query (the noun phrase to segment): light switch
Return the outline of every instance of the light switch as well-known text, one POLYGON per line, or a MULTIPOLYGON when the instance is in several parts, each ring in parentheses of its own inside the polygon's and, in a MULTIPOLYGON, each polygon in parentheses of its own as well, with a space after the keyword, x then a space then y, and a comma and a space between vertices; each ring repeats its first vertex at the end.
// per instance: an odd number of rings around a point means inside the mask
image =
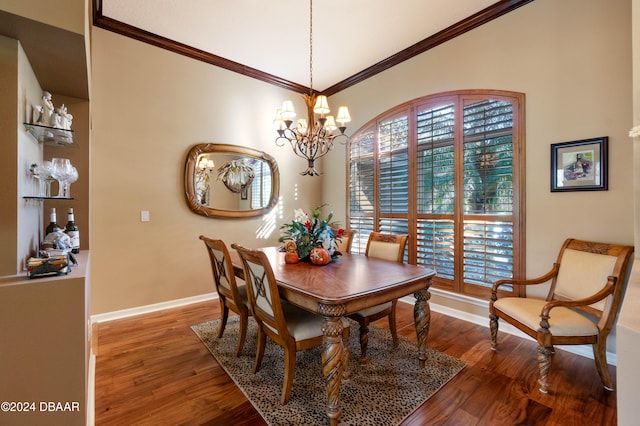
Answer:
POLYGON ((149 211, 146 210, 142 210, 141 212, 140 219, 141 217, 141 222, 149 222, 150 220, 150 215, 149 211))

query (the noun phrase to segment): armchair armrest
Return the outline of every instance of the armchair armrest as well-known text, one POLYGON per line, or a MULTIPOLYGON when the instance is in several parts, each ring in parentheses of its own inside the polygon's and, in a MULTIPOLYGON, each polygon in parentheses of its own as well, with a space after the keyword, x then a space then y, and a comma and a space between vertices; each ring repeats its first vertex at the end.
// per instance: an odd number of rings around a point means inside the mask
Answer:
POLYGON ((544 275, 536 278, 528 279, 511 279, 499 280, 493 283, 491 294, 492 292, 491 300, 497 300, 497 291, 500 286, 509 284, 514 285, 533 285, 545 283, 557 276, 559 269, 559 264, 554 263, 553 268, 548 272, 544 275))
POLYGON ((548 321, 551 309, 559 306, 568 307, 578 307, 591 305, 605 298, 613 293, 617 279, 617 277, 609 276, 606 284, 600 291, 589 297, 581 299, 571 300, 556 300, 548 302, 544 305, 540 315, 541 317, 541 322, 540 324, 542 328, 548 328, 549 326, 548 321), (546 325, 542 325, 544 321, 546 325))

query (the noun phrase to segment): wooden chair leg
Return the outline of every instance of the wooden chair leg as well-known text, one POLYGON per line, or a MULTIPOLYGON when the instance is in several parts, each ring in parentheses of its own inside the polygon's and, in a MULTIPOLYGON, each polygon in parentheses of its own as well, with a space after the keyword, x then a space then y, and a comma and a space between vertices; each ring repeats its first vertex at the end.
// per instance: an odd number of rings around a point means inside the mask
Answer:
POLYGON ((226 306, 224 302, 225 301, 221 299, 221 312, 221 319, 218 332, 218 338, 222 338, 225 329, 229 314, 229 310, 226 306))
POLYGON ((551 358, 554 353, 553 347, 549 347, 539 346, 538 349, 538 357, 537 355, 540 376, 539 379, 540 388, 540 392, 547 394, 548 392, 548 374, 551 362, 551 358))
POLYGON ((594 357, 596 364, 597 370, 604 386, 604 388, 611 391, 614 390, 613 384, 608 368, 606 356, 606 339, 602 339, 593 344, 594 357))
POLYGON ((248 325, 248 314, 240 314, 240 331, 238 339, 236 354, 236 357, 239 357, 241 355, 246 336, 248 325))
POLYGON ((491 344, 491 348, 492 350, 496 350, 497 346, 497 335, 499 326, 498 322, 498 318, 499 319, 497 315, 491 314, 490 317, 490 324, 491 344))
POLYGON ((368 326, 368 322, 364 321, 360 323, 359 334, 359 338, 361 350, 360 361, 362 363, 366 363, 367 359, 366 355, 368 343, 368 333, 369 329, 368 326))
POLYGON ((258 324, 258 332, 257 343, 256 356, 254 364, 254 373, 259 371, 264 354, 265 347, 266 343, 266 335, 262 329, 262 324, 258 324))
POLYGON ((345 380, 349 380, 351 377, 351 371, 349 366, 350 354, 349 348, 345 345, 344 345, 342 362, 343 368, 342 379, 345 380))
POLYGON ((349 346, 345 344, 345 340, 350 336, 347 332, 349 328, 345 327, 342 334, 343 344, 343 352, 342 363, 343 367, 342 378, 344 380, 349 380, 351 377, 351 372, 349 364, 350 358, 351 356, 349 346))
POLYGON ((281 399, 281 405, 285 405, 288 402, 295 374, 296 360, 296 353, 295 342, 292 346, 288 345, 284 348, 285 356, 285 365, 284 378, 281 399))
POLYGON ((392 302, 391 312, 389 316, 388 316, 390 332, 391 332, 393 342, 394 346, 398 346, 399 345, 399 341, 397 333, 396 324, 396 311, 397 299, 392 302))

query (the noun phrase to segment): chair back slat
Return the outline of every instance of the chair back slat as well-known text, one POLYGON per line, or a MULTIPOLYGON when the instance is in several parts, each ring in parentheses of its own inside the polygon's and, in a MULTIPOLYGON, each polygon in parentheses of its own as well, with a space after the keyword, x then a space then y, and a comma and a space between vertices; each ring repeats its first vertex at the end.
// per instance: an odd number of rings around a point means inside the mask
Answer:
POLYGON ((238 284, 235 277, 232 264, 226 244, 222 240, 209 238, 201 235, 200 238, 204 243, 207 248, 210 260, 215 284, 217 292, 231 298, 237 302, 241 299, 237 289, 238 284))
POLYGON ((230 278, 228 277, 233 276, 233 272, 229 270, 226 259, 225 254, 222 250, 220 250, 213 248, 209 248, 213 263, 213 268, 214 276, 220 285, 230 290, 231 290, 230 278))
POLYGON ((248 269, 247 281, 246 282, 250 287, 253 297, 256 308, 257 307, 265 314, 269 316, 271 320, 275 321, 274 316, 273 303, 271 297, 270 285, 269 281, 266 277, 265 270, 262 264, 247 259, 246 266, 248 269))

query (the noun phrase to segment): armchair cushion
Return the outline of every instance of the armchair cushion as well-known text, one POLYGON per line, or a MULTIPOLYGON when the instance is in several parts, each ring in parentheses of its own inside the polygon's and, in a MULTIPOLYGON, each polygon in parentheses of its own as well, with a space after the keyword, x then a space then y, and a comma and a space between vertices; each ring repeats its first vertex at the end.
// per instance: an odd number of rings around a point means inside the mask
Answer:
MULTIPOLYGON (((583 315, 569 308, 561 307, 556 307, 550 310, 550 317, 549 321, 551 334, 555 336, 586 336, 597 335, 599 331, 595 323, 583 315)), ((525 325, 531 329, 535 330, 540 328, 540 316, 543 308, 547 301, 542 299, 526 298, 508 297, 497 300, 494 304, 494 307, 525 325)))
MULTIPOLYGON (((585 298, 595 294, 603 288, 607 282, 607 277, 612 273, 617 260, 617 256, 613 256, 570 249, 565 249, 563 254, 562 261, 558 274, 555 290, 555 295, 573 300, 585 298)), ((605 304, 606 298, 592 305, 596 309, 603 310, 605 304)))

